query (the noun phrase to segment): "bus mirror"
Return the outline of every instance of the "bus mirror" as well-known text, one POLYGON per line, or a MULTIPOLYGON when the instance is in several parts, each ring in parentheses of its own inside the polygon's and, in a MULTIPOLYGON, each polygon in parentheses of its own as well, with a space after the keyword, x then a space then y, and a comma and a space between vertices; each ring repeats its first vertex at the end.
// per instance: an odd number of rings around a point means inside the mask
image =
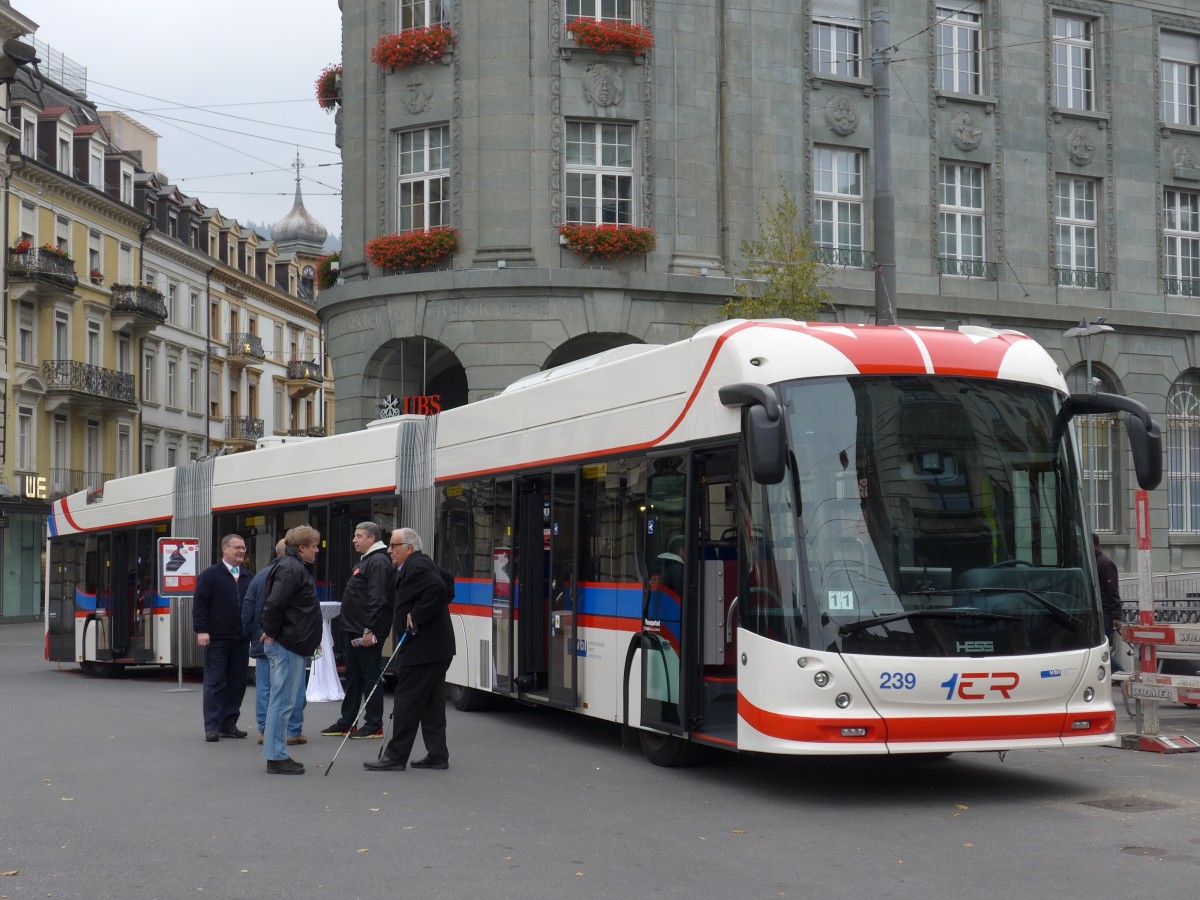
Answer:
POLYGON ((776 484, 782 481, 785 471, 785 445, 782 419, 778 417, 772 420, 767 410, 762 405, 753 405, 746 409, 745 420, 745 433, 749 463, 753 480, 761 484, 776 484))
POLYGON ((1133 458, 1136 476, 1140 487, 1146 490, 1153 490, 1160 484, 1162 476, 1162 455, 1161 436, 1158 424, 1151 420, 1149 429, 1139 417, 1128 414, 1124 420, 1133 458))

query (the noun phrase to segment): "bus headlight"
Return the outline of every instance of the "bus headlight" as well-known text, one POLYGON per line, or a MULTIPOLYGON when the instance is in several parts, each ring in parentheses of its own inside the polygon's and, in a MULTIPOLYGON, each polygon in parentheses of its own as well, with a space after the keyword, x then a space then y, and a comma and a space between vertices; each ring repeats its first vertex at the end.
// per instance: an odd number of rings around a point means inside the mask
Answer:
POLYGON ((1083 693, 1083 697, 1084 701, 1089 703, 1093 700, 1095 696, 1095 690, 1091 687, 1087 687, 1083 693))
POLYGON ((1097 680, 1101 682, 1105 681, 1107 676, 1107 672, 1106 668, 1102 666, 1103 667, 1098 668, 1097 676, 1097 680))
POLYGON ((835 701, 836 706, 840 709, 847 709, 851 703, 851 698, 849 694, 845 693, 841 693, 836 696, 835 701))
POLYGON ((822 688, 826 687, 831 679, 827 671, 819 671, 814 676, 814 682, 818 688, 822 688))

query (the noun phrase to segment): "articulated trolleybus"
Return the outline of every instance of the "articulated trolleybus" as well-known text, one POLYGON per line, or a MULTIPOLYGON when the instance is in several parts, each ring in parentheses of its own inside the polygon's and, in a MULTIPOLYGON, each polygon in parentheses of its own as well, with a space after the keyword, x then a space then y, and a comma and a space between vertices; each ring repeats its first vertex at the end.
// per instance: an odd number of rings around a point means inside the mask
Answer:
POLYGON ((902 754, 1096 745, 1114 738, 1109 663, 1071 420, 1078 416, 1124 414, 1138 481, 1151 489, 1162 475, 1159 431, 1141 403, 1112 394, 1069 395, 1057 365, 1033 340, 1011 331, 811 324, 780 320, 722 322, 673 345, 624 347, 524 378, 496 397, 423 419, 384 420, 361 432, 246 453, 106 483, 102 499, 78 494, 56 502, 50 524, 47 655, 100 670, 137 661, 171 664, 171 606, 139 585, 155 535, 195 533, 211 547, 222 533, 242 533, 260 565, 283 527, 311 521, 329 542, 318 560, 318 583, 336 600, 354 561, 349 539, 357 520, 416 525, 457 583, 451 610, 459 649, 448 676, 459 709, 479 708, 497 695, 562 708, 634 727, 650 760, 663 765, 684 763, 702 746, 782 754, 902 754))

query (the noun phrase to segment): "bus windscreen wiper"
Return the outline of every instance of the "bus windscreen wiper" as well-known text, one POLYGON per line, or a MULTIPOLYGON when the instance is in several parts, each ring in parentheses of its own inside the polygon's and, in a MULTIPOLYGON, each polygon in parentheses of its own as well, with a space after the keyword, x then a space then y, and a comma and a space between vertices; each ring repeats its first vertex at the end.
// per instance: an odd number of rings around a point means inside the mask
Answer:
POLYGON ((1017 587, 971 587, 953 589, 924 591, 916 592, 923 596, 928 596, 970 594, 993 595, 1000 594, 1017 594, 1029 598, 1049 612, 1060 623, 1078 632, 1082 630, 1084 626, 1083 621, 1071 613, 1048 600, 1039 594, 1025 588, 1017 587))
MULTIPOLYGON (((844 624, 839 627, 839 635, 845 636, 857 631, 893 622, 914 618, 957 618, 964 617, 994 620, 1021 621, 1019 616, 1008 614, 981 612, 973 608, 954 607, 941 609, 921 609, 905 611, 844 624)), ((959 593, 955 591, 932 591, 923 593, 937 594, 942 593, 959 593)))

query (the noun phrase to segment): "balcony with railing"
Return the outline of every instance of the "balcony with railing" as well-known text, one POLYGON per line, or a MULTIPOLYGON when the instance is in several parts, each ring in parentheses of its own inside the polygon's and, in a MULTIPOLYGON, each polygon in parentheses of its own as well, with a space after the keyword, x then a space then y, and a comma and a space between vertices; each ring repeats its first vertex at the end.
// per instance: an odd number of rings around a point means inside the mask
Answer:
POLYGON ((228 341, 226 358, 230 366, 238 369, 259 367, 266 357, 261 340, 258 336, 248 333, 231 333, 228 341))
POLYGON ((290 429, 286 431, 286 436, 293 437, 307 437, 314 438, 325 437, 327 433, 324 425, 315 425, 307 428, 299 429, 290 429))
POLYGON ((151 287, 143 285, 114 285, 112 289, 112 329, 117 332, 129 329, 136 331, 147 332, 167 320, 168 312, 161 292, 151 287))
POLYGON ((47 413, 67 404, 92 407, 97 405, 108 408, 128 408, 137 407, 133 375, 71 360, 50 360, 43 363, 43 375, 46 383, 47 413))
POLYGON ((71 258, 42 248, 30 248, 19 252, 10 250, 8 261, 8 276, 11 287, 11 295, 14 300, 28 299, 29 295, 36 294, 38 301, 51 302, 64 299, 74 300, 78 279, 71 258))
POLYGON ((225 431, 224 444, 230 449, 235 451, 253 448, 258 440, 264 436, 264 422, 261 418, 241 416, 231 416, 224 419, 225 431))
POLYGON ((290 360, 287 364, 287 378, 285 384, 289 398, 305 398, 315 393, 323 385, 323 375, 321 367, 318 363, 306 360, 290 360))
POLYGON ((1059 286, 1075 287, 1080 288, 1110 291, 1111 281, 1111 274, 1094 270, 1065 267, 1056 267, 1056 281, 1059 286))
POLYGON ((54 467, 50 471, 49 499, 56 499, 88 489, 95 489, 102 488, 106 481, 113 479, 113 474, 54 467))
POLYGON ((1200 278, 1183 278, 1167 276, 1163 278, 1165 294, 1189 297, 1200 297, 1200 278))
POLYGON ((997 278, 997 264, 980 260, 964 259, 949 257, 939 257, 938 262, 940 275, 977 278, 994 282, 997 278))
POLYGON ((815 247, 813 257, 816 261, 824 264, 846 268, 873 268, 875 264, 875 258, 873 252, 860 249, 821 247, 815 247))

